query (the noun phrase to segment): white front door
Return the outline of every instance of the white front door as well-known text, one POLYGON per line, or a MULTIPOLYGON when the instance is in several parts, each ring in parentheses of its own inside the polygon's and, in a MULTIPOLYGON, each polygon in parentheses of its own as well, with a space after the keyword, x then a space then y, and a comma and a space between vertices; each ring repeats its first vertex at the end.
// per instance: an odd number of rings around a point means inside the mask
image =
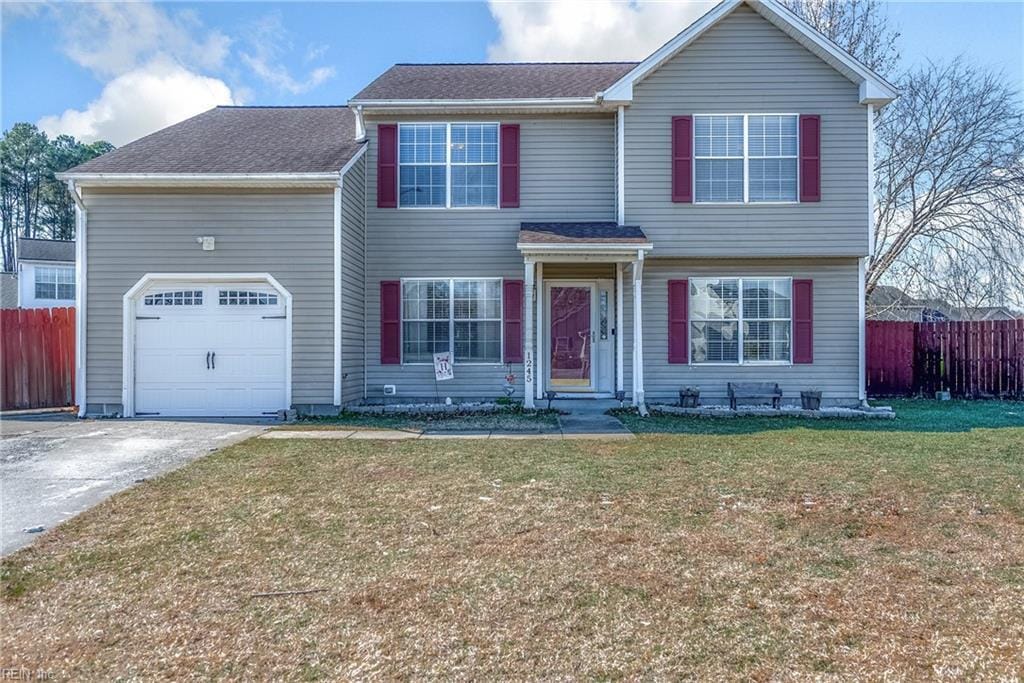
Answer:
POLYGON ((141 294, 135 308, 135 415, 190 416, 261 416, 286 408, 286 303, 274 289, 263 283, 243 284, 184 283, 179 285, 154 285, 141 294))
POLYGON ((546 390, 562 393, 611 393, 614 385, 614 286, 612 281, 553 281, 546 282, 544 351, 546 360, 546 390))

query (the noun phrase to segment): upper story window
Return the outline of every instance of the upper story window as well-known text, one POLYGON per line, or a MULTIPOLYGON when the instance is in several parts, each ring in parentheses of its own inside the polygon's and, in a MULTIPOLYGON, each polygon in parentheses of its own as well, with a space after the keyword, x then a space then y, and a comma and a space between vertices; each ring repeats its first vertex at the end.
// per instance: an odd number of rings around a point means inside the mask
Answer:
POLYGON ((694 115, 694 200, 699 203, 737 203, 796 202, 798 198, 798 115, 777 114, 742 115, 694 115))
POLYGON ((476 123, 440 123, 418 124, 399 124, 398 144, 399 186, 399 207, 498 207, 498 124, 476 123))
POLYGON ((70 267, 54 267, 36 266, 35 271, 35 298, 41 300, 71 300, 75 298, 75 269, 70 267))

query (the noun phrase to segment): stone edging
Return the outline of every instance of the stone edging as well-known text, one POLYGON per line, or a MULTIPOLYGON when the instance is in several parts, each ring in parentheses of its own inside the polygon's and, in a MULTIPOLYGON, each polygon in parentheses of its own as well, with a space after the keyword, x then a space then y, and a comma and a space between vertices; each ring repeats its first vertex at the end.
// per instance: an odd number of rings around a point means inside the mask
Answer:
POLYGON ((649 409, 652 414, 660 414, 682 416, 693 416, 719 418, 784 416, 814 419, 893 419, 897 417, 890 407, 859 408, 826 407, 819 410, 805 410, 795 405, 785 405, 778 409, 757 406, 743 407, 733 410, 723 406, 707 406, 695 408, 687 408, 666 404, 650 404, 649 409))

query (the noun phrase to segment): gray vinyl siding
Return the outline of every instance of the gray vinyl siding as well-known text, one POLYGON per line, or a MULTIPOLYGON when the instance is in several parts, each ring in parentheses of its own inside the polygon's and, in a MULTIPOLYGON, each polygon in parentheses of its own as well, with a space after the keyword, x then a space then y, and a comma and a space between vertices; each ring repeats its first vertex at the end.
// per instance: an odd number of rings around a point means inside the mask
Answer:
MULTIPOLYGON (((416 277, 493 277, 524 279, 523 258, 515 246, 521 221, 556 221, 615 220, 614 116, 562 115, 543 117, 502 117, 460 116, 425 118, 379 118, 368 122, 369 148, 367 152, 366 235, 367 288, 366 293, 367 400, 383 400, 383 384, 396 384, 397 400, 435 397, 433 368, 425 365, 380 365, 380 281, 416 277), (377 122, 484 120, 520 123, 520 209, 378 209, 376 205, 377 122)), ((491 398, 501 395, 507 365, 455 365, 455 379, 438 385, 440 398, 491 398)), ((516 397, 522 398, 522 365, 512 365, 518 386, 516 397)))
POLYGON ((88 215, 87 238, 87 404, 121 404, 122 375, 122 296, 146 273, 254 272, 272 274, 293 295, 293 404, 333 404, 333 191, 314 193, 210 193, 192 189, 173 192, 85 192, 88 215), (215 251, 202 252, 195 238, 208 234, 217 238, 215 251))
POLYGON ((627 223, 641 225, 654 244, 657 257, 866 256, 868 240, 867 108, 859 104, 858 87, 748 7, 743 5, 634 87, 634 100, 625 113, 625 178, 627 223), (671 117, 698 113, 800 113, 821 115, 821 202, 800 204, 715 206, 671 203, 670 131, 671 117))
MULTIPOLYGON (((649 403, 677 401, 679 388, 690 386, 700 386, 702 402, 712 404, 727 401, 726 384, 730 381, 755 381, 778 382, 783 390, 785 402, 798 403, 800 390, 815 388, 822 390, 827 404, 855 404, 859 399, 859 366, 858 261, 854 259, 762 259, 758 260, 652 259, 644 265, 643 304, 644 373, 646 398, 649 403), (737 277, 771 276, 813 279, 814 363, 799 365, 731 365, 668 364, 668 280, 714 276, 737 277)), ((625 386, 628 394, 632 385, 632 282, 627 278, 625 289, 625 386)))
POLYGON ((365 326, 364 313, 365 289, 365 156, 347 172, 343 182, 342 241, 342 403, 346 405, 361 401, 364 393, 365 326))

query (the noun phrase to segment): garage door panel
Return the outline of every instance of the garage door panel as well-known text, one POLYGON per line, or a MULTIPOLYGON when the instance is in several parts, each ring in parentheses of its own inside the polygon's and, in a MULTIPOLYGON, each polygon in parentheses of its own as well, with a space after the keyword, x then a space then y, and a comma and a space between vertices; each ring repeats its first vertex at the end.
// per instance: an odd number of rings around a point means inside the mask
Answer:
MULTIPOLYGON (((219 287, 213 284, 197 285, 191 282, 186 289, 203 291, 202 303, 185 306, 146 306, 139 302, 135 339, 135 412, 182 416, 238 416, 267 414, 286 407, 287 322, 284 318, 285 308, 280 297, 275 297, 276 305, 259 305, 257 296, 237 294, 231 301, 247 299, 247 305, 226 305, 220 302, 219 287)), ((261 285, 247 285, 238 288, 250 292, 272 291, 261 285)))

